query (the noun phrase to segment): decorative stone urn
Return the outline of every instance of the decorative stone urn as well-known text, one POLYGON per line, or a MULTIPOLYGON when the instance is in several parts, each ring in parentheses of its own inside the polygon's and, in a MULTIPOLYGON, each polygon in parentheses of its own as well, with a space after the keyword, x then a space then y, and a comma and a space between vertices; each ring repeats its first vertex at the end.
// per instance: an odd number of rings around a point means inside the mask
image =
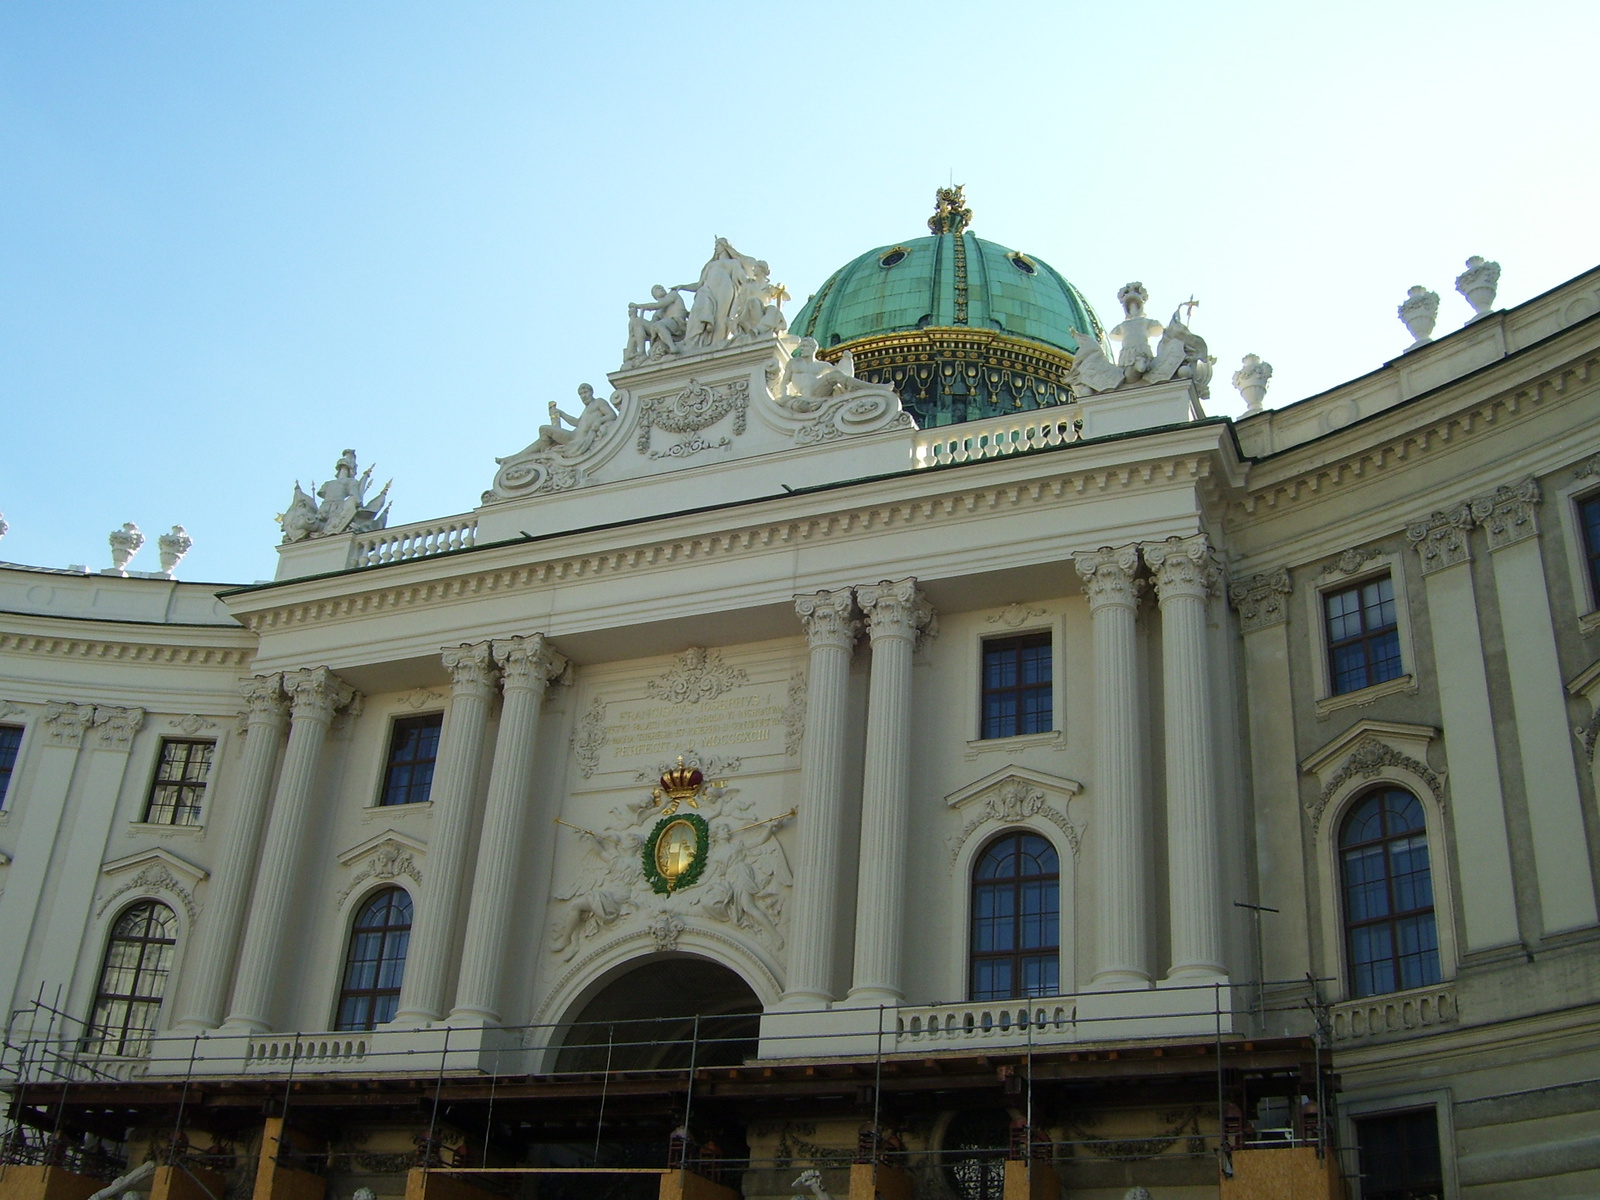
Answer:
POLYGON ((161 573, 170 578, 178 564, 192 547, 193 542, 182 525, 174 525, 169 533, 160 535, 158 539, 158 547, 160 555, 161 573))
POLYGON ((109 541, 114 572, 126 576, 128 564, 144 543, 145 538, 135 523, 129 522, 123 525, 121 529, 112 531, 109 536, 109 541))
POLYGON ((1455 278, 1455 285, 1458 292, 1463 295, 1474 310, 1474 315, 1468 322, 1475 321, 1489 314, 1493 308, 1501 268, 1499 264, 1475 255, 1466 260, 1466 270, 1455 278))
POLYGON ((1264 399, 1273 371, 1273 367, 1254 354, 1247 354, 1243 356, 1241 368, 1233 374, 1232 383, 1247 403, 1247 414, 1261 411, 1264 399))
POLYGON ((1440 299, 1437 293, 1430 291, 1419 284, 1408 289, 1408 297, 1397 310, 1399 316, 1415 340, 1409 350, 1431 342, 1431 336, 1436 324, 1440 299))

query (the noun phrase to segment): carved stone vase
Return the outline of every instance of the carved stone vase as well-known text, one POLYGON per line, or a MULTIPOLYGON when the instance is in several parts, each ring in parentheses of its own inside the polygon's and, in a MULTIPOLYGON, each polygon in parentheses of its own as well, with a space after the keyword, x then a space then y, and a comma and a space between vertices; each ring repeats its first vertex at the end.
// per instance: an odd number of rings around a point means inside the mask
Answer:
POLYGON ((1407 299, 1398 307, 1398 315, 1414 338, 1414 347, 1429 342, 1437 321, 1439 295, 1417 284, 1409 289, 1407 299))

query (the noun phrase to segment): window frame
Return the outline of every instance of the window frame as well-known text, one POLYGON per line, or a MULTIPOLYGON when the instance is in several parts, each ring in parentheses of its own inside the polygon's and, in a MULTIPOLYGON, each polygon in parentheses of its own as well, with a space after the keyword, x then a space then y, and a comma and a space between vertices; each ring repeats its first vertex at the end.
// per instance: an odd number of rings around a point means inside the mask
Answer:
POLYGON ((27 745, 28 723, 16 723, 9 721, 0 721, 0 731, 17 731, 17 746, 11 765, 0 782, 0 813, 9 812, 12 807, 13 789, 21 772, 24 751, 27 745))
POLYGON ((158 743, 150 774, 150 782, 145 790, 143 807, 137 823, 161 828, 188 829, 202 827, 211 783, 216 770, 219 756, 219 740, 214 738, 163 736, 158 743), (210 757, 204 779, 197 783, 186 780, 162 780, 161 775, 166 749, 170 746, 209 746, 210 757), (174 804, 171 819, 153 819, 157 789, 167 785, 177 788, 180 796, 191 790, 195 791, 196 799, 192 805, 174 804), (176 818, 186 807, 194 809, 195 817, 193 821, 181 821, 176 818))
POLYGON ((1566 484, 1555 492, 1565 543, 1571 582, 1574 614, 1581 632, 1588 633, 1600 627, 1600 584, 1590 573, 1581 509, 1586 502, 1600 500, 1600 483, 1592 476, 1577 477, 1575 470, 1566 484))
MULTIPOLYGON (((1396 1115, 1429 1108, 1434 1110, 1437 1122, 1443 1183, 1442 1197, 1457 1197, 1459 1192, 1453 1118, 1455 1105, 1447 1088, 1383 1094, 1358 1100, 1341 1096, 1337 1114, 1339 1144, 1354 1150, 1357 1146, 1356 1121, 1391 1114, 1396 1115)), ((1358 1160, 1348 1177, 1353 1185, 1352 1194, 1359 1199, 1362 1194, 1358 1160)))
MULTIPOLYGON (((1052 627, 984 636, 980 638, 978 661, 978 713, 977 740, 990 743, 1009 742, 1016 738, 1048 736, 1058 729, 1057 713, 1058 677, 1056 658, 1057 637, 1052 627), (1010 647, 1020 651, 1029 647, 1025 643, 1038 644, 1042 641, 1047 650, 1046 659, 1050 668, 1050 679, 1048 683, 1050 719, 1047 728, 1036 730, 1018 730, 1014 733, 989 735, 987 731, 987 701, 992 691, 987 685, 987 665, 991 648, 1010 647)), ((1019 682, 1012 687, 992 689, 997 693, 1005 692, 1020 695, 1027 689, 1020 681, 1019 673, 1019 682)), ((1020 707, 1016 718, 1021 725, 1020 707)), ((1041 685, 1033 685, 1033 691, 1041 685)))
MULTIPOLYGON (((1340 811, 1337 827, 1331 830, 1339 872, 1336 883, 1339 899, 1339 919, 1347 998, 1353 1000, 1376 998, 1439 985, 1445 982, 1443 949, 1439 930, 1440 916, 1436 893, 1434 865, 1438 848, 1429 836, 1426 804, 1413 790, 1394 783, 1377 783, 1356 792, 1340 811), (1342 833, 1356 810, 1374 798, 1392 791, 1401 792, 1415 801, 1422 816, 1421 833, 1427 844, 1430 904, 1425 909, 1412 909, 1358 922, 1352 922, 1349 910, 1349 887, 1345 874, 1346 844, 1342 833), (1375 927, 1385 924, 1392 926, 1403 918, 1420 915, 1425 911, 1432 917, 1439 979, 1408 985, 1403 982, 1398 957, 1392 950, 1390 960, 1396 965, 1396 986, 1386 990, 1357 993, 1353 933, 1357 927, 1375 927)), ((1387 833, 1378 839, 1361 842, 1358 846, 1385 846, 1409 834, 1387 833)), ((1392 901, 1394 876, 1389 871, 1388 853, 1385 849, 1385 883, 1392 901)))
MULTIPOLYGON (((1071 876, 1063 867, 1062 855, 1054 840, 1038 830, 1024 826, 1014 825, 989 833, 978 845, 966 864, 966 889, 968 898, 964 928, 965 943, 964 966, 966 1003, 1022 1004, 1063 994, 1062 954, 1064 917, 1063 888, 1071 876), (1053 879, 1056 889, 1055 923, 1056 939, 1054 946, 1039 946, 1029 953, 1028 948, 1017 946, 1007 952, 979 952, 975 947, 976 896, 981 883, 977 876, 977 868, 992 849, 1008 839, 1019 843, 1027 837, 1036 837, 1046 845, 1057 858, 1054 876, 1038 876, 1032 878, 1053 879), (1013 965, 1013 995, 980 998, 976 994, 976 969, 980 959, 1009 959, 1013 965), (1017 988, 1017 974, 1024 959, 1043 957, 1054 951, 1057 981, 1053 992, 1030 996, 1017 988)), ((1007 882, 1012 883, 1014 892, 1020 892, 1022 882, 1029 877, 1015 874, 1007 882)), ((1019 905, 1013 912, 1013 922, 1020 923, 1022 914, 1019 905)))
POLYGON ((397 1012, 410 948, 410 937, 416 926, 416 899, 408 889, 393 883, 385 883, 366 892, 351 908, 335 979, 336 991, 329 1028, 339 1032, 370 1032, 388 1022, 372 1021, 379 1001, 392 995, 397 1012), (348 984, 352 958, 358 934, 376 932, 381 934, 376 977, 380 979, 390 938, 403 930, 406 936, 405 953, 400 956, 399 978, 394 987, 353 988, 348 984), (404 926, 375 926, 363 928, 360 924, 363 915, 377 898, 395 893, 405 896, 409 908, 410 921, 404 926), (341 1017, 347 999, 367 999, 366 1016, 370 1024, 344 1026, 341 1017))
POLYGON ((442 742, 445 713, 442 709, 419 713, 399 712, 390 715, 381 744, 377 773, 375 794, 370 807, 374 809, 410 809, 415 811, 418 807, 432 802, 432 790, 437 768, 439 746, 442 742), (425 799, 388 803, 390 773, 395 764, 393 756, 396 735, 402 726, 432 720, 438 721, 439 735, 431 761, 434 769, 429 778, 428 791, 425 799))
MULTIPOLYGON (((963 646, 966 675, 964 691, 965 759, 974 760, 986 753, 1001 751, 1012 753, 1036 746, 1047 746, 1057 751, 1066 748, 1066 706, 1070 699, 1063 684, 1067 676, 1065 656, 1064 613, 1049 603, 1008 606, 970 615, 972 633, 963 646), (983 684, 984 648, 987 641, 1043 634, 1051 638, 1052 706, 1052 728, 1045 732, 998 738, 983 738, 983 684), (1008 619, 1009 614, 1021 611, 1020 619, 1008 619)), ((958 616, 946 620, 943 637, 949 637, 966 617, 958 616)))
POLYGON ((1405 554, 1381 549, 1354 571, 1345 573, 1330 563, 1315 580, 1314 586, 1304 589, 1307 626, 1311 631, 1311 662, 1315 696, 1316 716, 1321 717, 1343 708, 1364 705, 1384 695, 1418 692, 1417 660, 1410 619, 1410 582, 1405 554), (1367 584, 1387 574, 1390 578, 1394 596, 1401 674, 1389 680, 1341 693, 1334 693, 1325 599, 1329 595, 1367 584))
MULTIPOLYGON (((163 1030, 163 1016, 179 966, 179 949, 183 942, 184 926, 177 909, 164 900, 147 895, 135 897, 118 909, 105 926, 82 1041, 85 1052, 91 1055, 124 1058, 148 1056, 151 1041, 163 1030), (142 946, 163 945, 170 946, 159 995, 147 995, 135 991, 109 993, 109 998, 125 1005, 120 1034, 115 1039, 97 1036, 97 1016, 103 999, 107 998, 106 977, 118 926, 131 912, 142 907, 165 909, 172 922, 171 939, 122 939, 142 946), (127 1016, 135 1003, 155 1003, 151 1024, 143 1028, 131 1053, 127 1016), (116 1049, 108 1048, 114 1040, 116 1049)), ((144 970, 145 952, 142 948, 133 978, 136 986, 144 970)), ((144 929, 150 929, 148 917, 144 929)))

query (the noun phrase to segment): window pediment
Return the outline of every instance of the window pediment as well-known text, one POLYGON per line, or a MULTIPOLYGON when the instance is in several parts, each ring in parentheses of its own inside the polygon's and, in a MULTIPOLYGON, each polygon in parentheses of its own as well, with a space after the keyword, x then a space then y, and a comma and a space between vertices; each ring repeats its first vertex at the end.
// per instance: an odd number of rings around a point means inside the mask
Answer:
POLYGON ((102 888, 111 887, 96 907, 96 917, 101 916, 123 895, 135 891, 145 894, 164 893, 178 899, 192 920, 199 910, 193 895, 198 885, 209 877, 209 872, 162 848, 155 848, 109 862, 101 866, 102 888))
POLYGON ((1363 719, 1299 763, 1301 771, 1315 778, 1319 786, 1318 795, 1305 806, 1316 830, 1326 809, 1355 788, 1373 780, 1384 779, 1426 789, 1442 806, 1444 772, 1436 772, 1427 763, 1428 746, 1440 733, 1435 727, 1363 719))
POLYGON ((1017 766, 1008 766, 992 773, 945 797, 947 806, 966 815, 967 819, 962 829, 950 842, 950 859, 954 864, 968 840, 976 831, 988 824, 1020 824, 1035 818, 1049 821, 1061 830, 1074 854, 1078 853, 1084 826, 1071 822, 1067 812, 1070 801, 1082 791, 1083 784, 1071 779, 1017 766))
POLYGON ((404 876, 416 883, 422 882, 417 859, 426 854, 426 843, 390 828, 339 854, 338 862, 347 872, 353 871, 336 895, 336 904, 342 907, 352 893, 369 879, 388 881, 404 876))

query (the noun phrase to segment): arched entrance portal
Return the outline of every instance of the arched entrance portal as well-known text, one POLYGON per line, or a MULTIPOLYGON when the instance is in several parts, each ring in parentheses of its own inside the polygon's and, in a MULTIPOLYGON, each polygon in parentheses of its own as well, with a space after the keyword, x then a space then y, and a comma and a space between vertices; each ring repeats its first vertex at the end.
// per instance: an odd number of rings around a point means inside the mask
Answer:
POLYGON ((565 1034, 556 1067, 557 1071, 616 1071, 687 1068, 692 1060, 702 1066, 737 1065, 756 1053, 761 1003, 753 990, 732 970, 707 960, 681 954, 651 960, 611 980, 589 1000, 565 1034))

